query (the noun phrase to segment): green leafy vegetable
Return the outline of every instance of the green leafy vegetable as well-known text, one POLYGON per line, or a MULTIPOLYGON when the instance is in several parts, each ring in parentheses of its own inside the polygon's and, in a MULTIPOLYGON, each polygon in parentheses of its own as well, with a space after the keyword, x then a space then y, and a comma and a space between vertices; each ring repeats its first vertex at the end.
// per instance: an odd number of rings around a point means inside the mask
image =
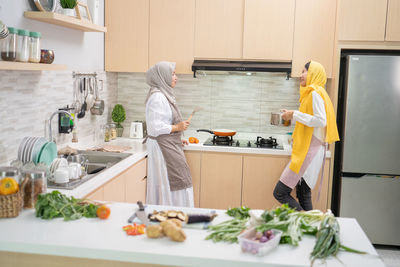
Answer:
POLYGON ((211 226, 207 229, 214 232, 212 233, 206 237, 206 240, 210 240, 210 239, 214 242, 219 242, 221 241, 231 243, 237 243, 238 241, 237 236, 246 229, 246 224, 248 220, 247 218, 243 219, 242 219, 234 218, 236 219, 229 220, 221 223, 217 225, 211 226))
POLYGON ((39 217, 43 219, 51 219, 61 217, 63 217, 65 221, 74 220, 84 217, 91 218, 97 217, 96 213, 98 206, 94 204, 85 202, 83 200, 70 197, 60 193, 59 191, 55 190, 50 193, 39 195, 38 199, 35 205, 36 217, 39 217))
POLYGON ((242 219, 251 217, 250 216, 249 214, 250 208, 243 206, 239 207, 241 208, 234 208, 228 209, 226 213, 230 216, 232 217, 242 219))
POLYGON ((339 225, 336 219, 332 213, 327 213, 324 217, 321 223, 318 231, 316 234, 317 239, 311 254, 311 260, 312 264, 317 259, 322 259, 324 260, 331 255, 336 256, 340 248, 345 251, 362 254, 366 254, 366 252, 361 251, 350 248, 345 246, 341 244, 340 240, 339 231, 339 225))

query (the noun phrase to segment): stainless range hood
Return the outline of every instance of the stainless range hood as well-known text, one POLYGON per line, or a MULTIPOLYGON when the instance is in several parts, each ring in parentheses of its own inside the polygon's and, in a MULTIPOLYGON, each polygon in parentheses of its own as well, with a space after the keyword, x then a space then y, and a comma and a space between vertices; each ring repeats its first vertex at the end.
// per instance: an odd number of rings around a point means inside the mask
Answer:
POLYGON ((196 77, 196 73, 198 70, 209 71, 229 71, 252 72, 283 72, 287 73, 287 79, 289 78, 291 71, 292 66, 291 62, 265 62, 243 61, 230 61, 208 60, 194 60, 192 65, 193 77, 196 77))

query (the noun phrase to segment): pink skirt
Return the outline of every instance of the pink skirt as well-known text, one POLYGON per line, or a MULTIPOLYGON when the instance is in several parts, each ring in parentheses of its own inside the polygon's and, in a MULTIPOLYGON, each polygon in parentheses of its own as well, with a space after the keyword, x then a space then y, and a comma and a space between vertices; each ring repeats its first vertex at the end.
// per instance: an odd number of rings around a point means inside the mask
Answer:
POLYGON ((280 180, 283 183, 287 186, 293 189, 297 184, 310 164, 320 148, 323 146, 323 142, 322 142, 317 138, 313 135, 311 141, 309 149, 306 156, 305 160, 304 160, 300 170, 298 174, 292 171, 289 167, 291 163, 291 160, 288 164, 281 175, 280 180))

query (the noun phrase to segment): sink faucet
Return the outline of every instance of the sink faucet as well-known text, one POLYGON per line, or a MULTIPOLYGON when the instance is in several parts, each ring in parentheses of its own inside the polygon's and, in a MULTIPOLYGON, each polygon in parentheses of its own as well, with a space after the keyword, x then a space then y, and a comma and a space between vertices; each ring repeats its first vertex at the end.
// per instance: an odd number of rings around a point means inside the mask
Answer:
POLYGON ((52 114, 47 122, 48 126, 49 140, 51 142, 56 141, 54 140, 53 139, 52 132, 52 128, 51 123, 53 118, 56 114, 63 113, 69 116, 70 118, 70 119, 74 120, 74 119, 70 113, 64 110, 58 110, 52 114))

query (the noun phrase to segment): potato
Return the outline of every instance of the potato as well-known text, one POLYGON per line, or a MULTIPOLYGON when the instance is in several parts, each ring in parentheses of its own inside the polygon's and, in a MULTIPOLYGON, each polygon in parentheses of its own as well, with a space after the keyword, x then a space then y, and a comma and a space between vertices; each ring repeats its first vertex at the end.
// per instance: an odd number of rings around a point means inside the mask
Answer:
POLYGON ((158 238, 163 236, 163 230, 161 226, 159 225, 150 225, 146 227, 146 233, 147 237, 152 238, 158 238))
MULTIPOLYGON (((186 235, 183 231, 176 223, 173 219, 162 222, 160 225, 161 226, 163 231, 171 240, 175 241, 182 242, 186 239, 186 235)), ((180 220, 175 220, 178 221, 180 220)))

